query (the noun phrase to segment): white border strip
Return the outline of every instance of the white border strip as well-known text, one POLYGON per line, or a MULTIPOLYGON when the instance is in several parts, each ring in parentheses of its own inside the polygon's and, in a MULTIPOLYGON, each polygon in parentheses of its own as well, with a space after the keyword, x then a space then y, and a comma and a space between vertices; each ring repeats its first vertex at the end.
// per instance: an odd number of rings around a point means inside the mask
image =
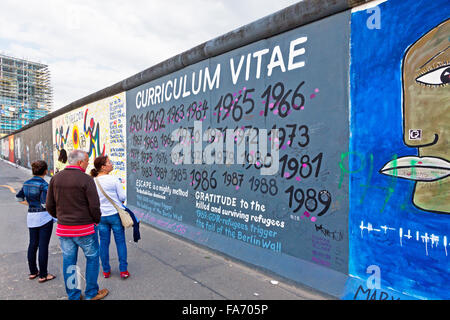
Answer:
POLYGON ((351 12, 353 13, 369 9, 375 7, 384 2, 389 1, 387 0, 377 0, 352 8, 351 12))

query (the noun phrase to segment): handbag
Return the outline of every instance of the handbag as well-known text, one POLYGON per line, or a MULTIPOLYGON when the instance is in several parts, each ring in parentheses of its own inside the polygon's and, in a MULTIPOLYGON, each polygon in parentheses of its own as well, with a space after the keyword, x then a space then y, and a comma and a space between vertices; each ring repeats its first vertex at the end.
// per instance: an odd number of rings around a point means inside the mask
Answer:
POLYGON ((133 220, 128 212, 122 208, 119 207, 106 193, 103 189, 101 185, 97 180, 98 179, 94 179, 94 180, 96 184, 100 189, 103 194, 110 202, 118 212, 121 220, 121 222, 124 228, 128 228, 134 225, 133 220))

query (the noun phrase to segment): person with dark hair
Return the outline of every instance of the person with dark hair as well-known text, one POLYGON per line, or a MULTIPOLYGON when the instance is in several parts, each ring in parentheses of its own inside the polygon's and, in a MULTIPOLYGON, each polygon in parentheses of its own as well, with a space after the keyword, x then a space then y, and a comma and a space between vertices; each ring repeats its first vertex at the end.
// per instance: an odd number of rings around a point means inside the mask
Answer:
POLYGON ((63 170, 67 165, 67 161, 68 159, 66 150, 62 148, 59 153, 58 161, 57 162, 55 168, 55 173, 57 173, 63 170))
POLYGON ((127 269, 127 251, 124 228, 118 213, 114 206, 105 195, 106 194, 117 206, 122 207, 122 203, 126 200, 126 195, 123 187, 119 179, 108 174, 113 170, 113 165, 107 156, 99 156, 94 161, 94 168, 90 171, 95 180, 100 201, 100 208, 102 213, 101 220, 98 226, 100 241, 100 257, 102 265, 104 278, 109 278, 111 274, 111 267, 109 261, 109 248, 111 237, 111 231, 113 232, 119 260, 119 269, 121 278, 126 279, 130 275, 127 269))
POLYGON ((45 208, 48 184, 44 179, 48 172, 48 167, 46 161, 38 160, 31 164, 32 168, 33 178, 26 181, 21 189, 16 195, 17 201, 28 206, 27 225, 29 229, 29 235, 30 237, 27 256, 30 273, 28 278, 31 280, 39 276, 39 282, 42 283, 54 279, 55 275, 49 274, 47 269, 48 263, 48 249, 53 228, 54 221, 45 208), (39 250, 39 254, 38 258, 39 264, 39 270, 36 263, 37 250, 39 250))

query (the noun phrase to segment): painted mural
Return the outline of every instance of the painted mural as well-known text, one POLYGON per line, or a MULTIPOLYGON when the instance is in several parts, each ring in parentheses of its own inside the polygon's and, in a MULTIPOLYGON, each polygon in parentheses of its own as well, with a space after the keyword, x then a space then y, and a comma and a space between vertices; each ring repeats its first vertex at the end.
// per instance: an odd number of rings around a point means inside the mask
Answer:
POLYGON ((8 137, 9 151, 8 159, 9 161, 14 163, 15 162, 14 151, 14 145, 15 147, 14 140, 14 135, 11 135, 8 137))
POLYGON ((450 294, 450 166, 450 65, 450 8, 446 0, 428 1, 424 0, 396 1, 391 0, 380 4, 371 10, 353 11, 351 23, 351 128, 350 151, 342 157, 349 159, 349 167, 342 169, 343 174, 350 176, 350 209, 349 218, 350 244, 349 279, 344 299, 450 299, 450 294), (378 28, 369 28, 368 21, 376 12, 379 20, 378 28))
POLYGON ((76 149, 80 149, 88 152, 90 161, 87 173, 93 168, 93 162, 95 158, 101 155, 107 155, 115 167, 111 174, 119 177, 125 189, 126 185, 126 156, 125 123, 126 107, 125 94, 123 93, 87 105, 52 119, 52 131, 54 151, 53 156, 55 164, 58 158, 60 150, 65 149, 67 153, 76 149))
POLYGON ((1 144, 1 154, 2 158, 6 160, 7 159, 9 158, 9 140, 6 138, 0 140, 1 144))

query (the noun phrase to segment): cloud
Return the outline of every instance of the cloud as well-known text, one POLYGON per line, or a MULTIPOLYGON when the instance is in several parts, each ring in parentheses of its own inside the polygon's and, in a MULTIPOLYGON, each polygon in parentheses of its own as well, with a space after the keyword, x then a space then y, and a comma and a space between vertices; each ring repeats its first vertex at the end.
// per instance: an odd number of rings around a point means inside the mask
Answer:
POLYGON ((48 64, 51 72, 54 91, 54 110, 135 74, 143 70, 180 53, 297 2, 293 0, 223 0, 219 1, 197 0, 186 1, 182 0, 122 1, 115 0, 94 2, 82 0, 72 1, 42 0, 38 1, 26 0, 20 1, 2 0, 0 15, 0 52, 8 55, 48 64))

